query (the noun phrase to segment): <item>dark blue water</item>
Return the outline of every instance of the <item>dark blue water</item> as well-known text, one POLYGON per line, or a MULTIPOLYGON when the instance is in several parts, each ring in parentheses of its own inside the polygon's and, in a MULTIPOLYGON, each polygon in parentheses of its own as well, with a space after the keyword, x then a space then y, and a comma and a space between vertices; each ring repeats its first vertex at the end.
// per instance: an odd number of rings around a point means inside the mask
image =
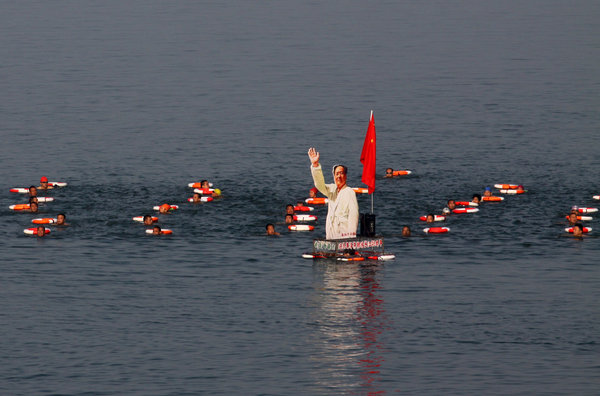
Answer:
MULTIPOLYGON (((600 194, 600 95, 600 4, 585 1, 477 2, 291 2, 30 1, 3 4, 0 16, 0 165, 1 280, 0 289, 0 393, 5 394, 113 395, 258 394, 597 394, 599 370, 600 224, 595 217, 592 233, 582 241, 564 236, 564 217, 572 205, 600 206, 591 196, 600 194), (321 220, 314 233, 288 233, 282 224, 285 205, 306 197, 311 181, 306 150, 313 145, 320 151, 325 170, 339 161, 349 165, 349 185, 361 186, 359 156, 371 108, 376 112, 379 175, 388 167, 414 170, 408 178, 378 180, 374 200, 378 229, 396 260, 377 264, 314 263, 299 257, 325 229, 321 220), (449 218, 450 235, 423 237, 418 216, 440 212, 448 198, 467 200, 490 184, 523 183, 529 193, 482 206, 477 214, 449 218), (42 175, 70 185, 50 193, 57 200, 41 207, 41 215, 9 212, 8 205, 26 200, 7 189, 35 184, 42 175), (160 224, 175 231, 171 237, 145 236, 143 226, 130 221, 164 202, 182 205, 179 211, 160 218, 160 224), (52 216, 64 211, 71 225, 39 240, 22 234, 33 217, 52 216), (208 179, 224 192, 221 199, 197 207, 184 201, 192 194, 186 183, 208 179), (280 238, 263 237, 265 223, 275 221, 280 238), (411 225, 413 238, 399 235, 402 225, 411 225)), ((369 197, 359 196, 361 212, 370 210, 369 197)), ((324 220, 326 208, 315 213, 324 220)))

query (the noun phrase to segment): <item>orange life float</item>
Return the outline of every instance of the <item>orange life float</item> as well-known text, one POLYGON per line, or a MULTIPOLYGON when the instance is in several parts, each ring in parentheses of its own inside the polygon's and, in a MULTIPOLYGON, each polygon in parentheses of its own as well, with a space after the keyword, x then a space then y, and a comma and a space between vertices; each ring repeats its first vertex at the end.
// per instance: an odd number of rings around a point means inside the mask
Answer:
MULTIPOLYGON (((26 228, 28 229, 24 229, 24 233, 28 235, 37 235, 37 228, 26 228)), ((47 228, 45 228, 45 233, 46 235, 50 233, 50 230, 47 228)))
POLYGON ((361 256, 356 256, 358 257, 338 257, 337 260, 340 261, 365 261, 365 258, 361 256))
POLYGON ((25 194, 29 193, 29 189, 27 188, 12 188, 11 187, 10 192, 15 193, 20 193, 25 194))
POLYGON ((364 194, 368 193, 368 188, 364 188, 357 187, 353 188, 352 188, 355 193, 360 194, 364 194))
POLYGON ((455 205, 460 206, 466 206, 475 207, 479 206, 479 204, 474 202, 468 201, 455 201, 455 205))
POLYGON ((479 211, 479 209, 478 208, 466 207, 464 208, 457 208, 452 210, 452 212, 458 214, 471 213, 475 213, 479 211))
POLYGON ((326 204, 328 203, 328 199, 323 197, 317 197, 315 198, 309 198, 305 199, 305 202, 311 204, 326 204))
POLYGON ((525 190, 507 189, 501 189, 499 193, 511 195, 518 194, 523 194, 527 191, 525 190))
POLYGON ((312 231, 314 230, 314 226, 302 224, 299 224, 295 225, 288 225, 288 229, 291 231, 312 231))
POLYGON ((294 206, 294 211, 299 211, 303 212, 312 211, 315 209, 313 207, 303 206, 294 206))
MULTIPOLYGON (((193 188, 202 188, 200 182, 193 182, 195 183, 190 183, 189 182, 188 187, 193 188)), ((209 182, 209 187, 213 187, 213 184, 209 182)))
POLYGON ((446 227, 431 227, 427 228, 425 228, 422 230, 426 233, 431 234, 437 234, 448 233, 450 230, 450 228, 446 227))
MULTIPOLYGON (((137 217, 133 217, 132 220, 138 222, 143 222, 144 220, 144 216, 135 216, 137 217)), ((153 223, 158 222, 158 217, 151 217, 153 223)))
POLYGON ((47 185, 54 187, 66 187, 67 185, 67 183, 65 182, 56 182, 52 181, 47 183, 49 184, 47 185))
MULTIPOLYGON (((445 221, 446 219, 446 217, 441 215, 434 215, 434 221, 445 221)), ((419 219, 423 221, 427 221, 427 216, 420 216, 419 219)))
POLYGON ((19 211, 30 210, 31 208, 29 204, 17 204, 13 205, 10 205, 9 208, 10 210, 19 211))
POLYGON ((503 201, 504 199, 504 197, 492 196, 484 196, 483 198, 482 196, 482 201, 491 202, 496 202, 503 201))
MULTIPOLYGON (((593 217, 591 216, 577 216, 577 220, 582 221, 589 221, 593 220, 593 217)), ((569 218, 568 214, 566 217, 567 221, 569 218)))
MULTIPOLYGON (((177 205, 169 205, 169 209, 170 211, 179 209, 179 206, 177 205)), ((155 206, 154 205, 153 210, 159 211, 160 210, 160 206, 163 206, 161 205, 159 206, 155 206)))
MULTIPOLYGON (((591 227, 590 227, 583 227, 583 233, 587 233, 593 230, 592 229, 591 227)), ((569 227, 565 228, 565 230, 566 232, 573 233, 573 227, 569 227)))
POLYGON ((57 222, 57 219, 55 218, 36 218, 32 220, 33 225, 34 224, 53 224, 57 222))
POLYGON ((495 184, 494 187, 498 189, 517 189, 519 185, 515 184, 495 184))
MULTIPOLYGON (((207 197, 204 196, 200 197, 200 202, 210 202, 214 200, 214 198, 212 197, 207 197)), ((193 197, 192 198, 188 198, 188 202, 194 202, 193 197)))
POLYGON ((598 208, 587 208, 573 207, 573 209, 575 209, 580 213, 593 213, 598 212, 598 208))
POLYGON ((214 191, 214 189, 208 188, 209 189, 203 188, 205 189, 199 188, 195 188, 193 192, 205 195, 212 195, 214 191))
MULTIPOLYGON (((169 235, 173 233, 173 231, 169 229, 162 229, 161 232, 162 235, 169 235)), ((153 234, 153 229, 147 229, 146 232, 146 234, 153 234)))
POLYGON ((400 176, 409 175, 413 172, 409 170, 397 170, 392 172, 393 176, 400 176))

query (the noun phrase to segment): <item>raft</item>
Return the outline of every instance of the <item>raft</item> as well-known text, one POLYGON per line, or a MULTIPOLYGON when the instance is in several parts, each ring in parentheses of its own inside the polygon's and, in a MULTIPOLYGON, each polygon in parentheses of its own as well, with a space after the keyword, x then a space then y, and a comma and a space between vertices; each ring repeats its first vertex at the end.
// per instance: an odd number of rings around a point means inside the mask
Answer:
POLYGON ((313 251, 302 254, 302 257, 308 259, 321 259, 339 261, 345 262, 350 261, 363 261, 367 260, 386 261, 394 259, 395 255, 384 252, 384 241, 383 237, 359 237, 353 238, 329 240, 325 239, 313 239, 313 251))

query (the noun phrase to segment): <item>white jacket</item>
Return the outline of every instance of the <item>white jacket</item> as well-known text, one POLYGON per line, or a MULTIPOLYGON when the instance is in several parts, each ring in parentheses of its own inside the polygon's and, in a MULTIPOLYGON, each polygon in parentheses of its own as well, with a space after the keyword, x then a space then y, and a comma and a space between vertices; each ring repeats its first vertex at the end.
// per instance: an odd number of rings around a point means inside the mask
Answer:
POLYGON ((347 185, 338 192, 336 184, 325 184, 321 166, 314 167, 310 166, 315 187, 324 195, 328 198, 328 212, 326 222, 326 239, 333 239, 352 238, 356 237, 356 232, 358 224, 359 210, 355 192, 347 185))

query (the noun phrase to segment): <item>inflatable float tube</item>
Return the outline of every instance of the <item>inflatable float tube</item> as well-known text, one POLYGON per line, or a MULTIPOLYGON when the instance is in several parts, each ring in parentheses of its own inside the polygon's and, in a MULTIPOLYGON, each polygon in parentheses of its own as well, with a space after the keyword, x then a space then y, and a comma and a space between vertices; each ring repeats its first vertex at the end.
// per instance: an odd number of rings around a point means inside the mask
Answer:
MULTIPOLYGON (((131 219, 136 222, 143 222, 144 216, 136 216, 131 219)), ((153 223, 159 222, 158 221, 158 217, 151 217, 153 223)))
POLYGON ((32 219, 32 223, 35 224, 54 224, 58 221, 57 220, 56 218, 34 218, 36 219, 32 219))
POLYGON ((31 209, 29 204, 17 204, 13 205, 10 205, 9 208, 11 210, 18 211, 29 210, 31 209))
POLYGON ((471 213, 475 213, 479 211, 479 209, 478 208, 466 207, 464 208, 457 208, 452 210, 452 212, 458 214, 471 213))
POLYGON ((314 230, 314 226, 310 225, 299 224, 297 225, 288 225, 288 229, 291 231, 312 231, 314 230))
POLYGON ((437 234, 448 233, 450 230, 450 228, 446 227, 432 227, 428 228, 424 228, 423 231, 424 232, 428 234, 437 234))
POLYGON ((478 203, 467 201, 455 201, 455 205, 459 206, 463 206, 478 207, 479 205, 478 203))
POLYGON ((300 214, 298 215, 293 215, 294 222, 295 221, 313 221, 317 220, 317 217, 313 215, 310 215, 300 214))
POLYGON ((196 188, 192 191, 195 193, 197 193, 205 195, 212 195, 214 191, 214 189, 209 189, 196 188))
POLYGON ((575 209, 580 213, 593 213, 598 212, 598 208, 587 208, 573 207, 573 209, 575 209))
MULTIPOLYGON (((591 216, 577 216, 577 220, 584 221, 589 221, 593 220, 593 217, 591 216)), ((569 218, 568 214, 566 217, 567 221, 569 218)))
POLYGON ((50 181, 52 182, 48 182, 49 187, 50 186, 57 187, 66 187, 67 185, 67 183, 65 182, 58 182, 50 181))
POLYGON ((598 200, 600 200, 600 195, 595 195, 594 194, 593 199, 598 200))
POLYGON ((498 189, 517 189, 519 185, 517 184, 494 184, 494 187, 498 189))
POLYGON ((482 201, 489 202, 496 202, 503 201, 504 199, 504 197, 492 196, 484 196, 483 198, 482 196, 482 201))
MULTIPOLYGON (((207 197, 204 196, 200 197, 200 202, 210 202, 214 200, 214 198, 212 197, 207 197)), ((193 196, 192 198, 188 198, 188 202, 192 202, 193 204, 193 196)))
MULTIPOLYGON (((26 235, 37 235, 37 228, 28 228, 23 230, 26 235)), ((45 229, 45 235, 49 234, 50 232, 50 230, 46 228, 45 229)))
POLYGON ((391 254, 381 254, 383 255, 370 256, 366 257, 371 260, 386 261, 391 260, 395 258, 395 255, 391 254))
MULTIPOLYGON (((591 231, 592 231, 592 227, 583 227, 583 233, 587 233, 591 231)), ((573 227, 569 227, 565 228, 565 230, 566 232, 573 233, 573 227)))
MULTIPOLYGON (((179 209, 179 206, 177 205, 168 205, 170 206, 169 210, 175 210, 179 209)), ((160 204, 159 206, 155 206, 154 205, 153 210, 158 211, 160 210, 160 204)))
POLYGON ((365 257, 359 256, 355 257, 339 257, 335 259, 338 261, 346 261, 344 262, 353 261, 365 261, 365 257))
POLYGON ((364 188, 356 187, 351 189, 358 194, 364 194, 368 193, 368 188, 364 188))
POLYGON ((29 193, 29 189, 27 188, 12 188, 11 187, 10 192, 14 193, 18 193, 25 194, 29 193))
POLYGON ((294 211, 298 211, 302 212, 313 211, 314 209, 313 207, 303 206, 294 206, 294 211))
POLYGON ((53 202, 54 200, 54 198, 52 197, 37 197, 38 201, 38 203, 42 203, 53 202))
POLYGON ((409 170, 395 170, 397 171, 393 171, 392 175, 395 176, 400 176, 409 175, 413 172, 409 170))
POLYGON ((506 189, 501 189, 500 192, 500 193, 504 194, 513 195, 518 194, 522 194, 526 192, 527 190, 506 189))
MULTIPOLYGON (((169 235, 173 233, 172 230, 168 229, 162 229, 161 231, 161 235, 169 235)), ((153 234, 153 229, 147 229, 145 230, 146 234, 153 234)))
MULTIPOLYGON (((441 215, 434 215, 434 221, 445 221, 446 219, 446 217, 441 215)), ((427 221, 427 216, 420 216, 419 219, 423 221, 427 221)))
POLYGON ((315 198, 309 198, 305 199, 305 202, 311 204, 326 204, 328 203, 328 199, 323 197, 317 197, 315 198))
MULTIPOLYGON (((189 183, 188 186, 190 188, 201 188, 201 183, 199 182, 195 182, 193 183, 189 183)), ((209 186, 209 187, 213 187, 213 183, 208 182, 209 186)))

